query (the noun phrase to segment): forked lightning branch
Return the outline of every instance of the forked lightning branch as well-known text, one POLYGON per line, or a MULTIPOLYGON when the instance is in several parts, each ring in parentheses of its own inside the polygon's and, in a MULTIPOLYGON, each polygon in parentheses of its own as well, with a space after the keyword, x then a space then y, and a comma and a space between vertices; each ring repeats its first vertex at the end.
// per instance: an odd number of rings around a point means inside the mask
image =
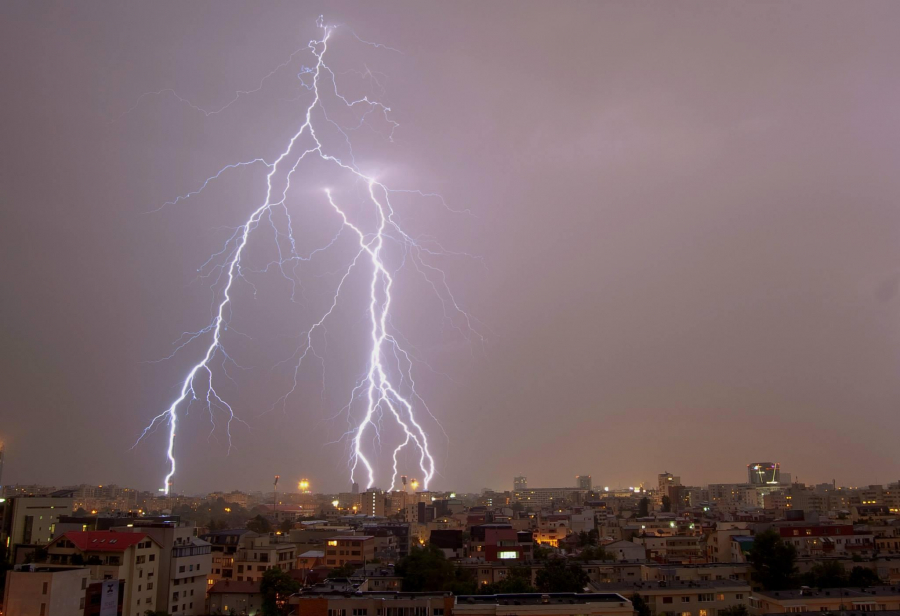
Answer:
MULTIPOLYGON (((307 54, 310 65, 302 65, 297 75, 305 93, 299 104, 297 126, 286 130, 282 153, 273 160, 254 157, 228 165, 198 184, 198 188, 163 205, 175 205, 196 196, 226 173, 241 167, 261 165, 267 169, 265 197, 208 263, 217 262, 222 286, 214 305, 212 321, 180 342, 175 353, 200 345, 201 353, 180 384, 176 398, 149 423, 134 445, 159 428, 166 432, 166 469, 161 490, 168 494, 177 471, 176 447, 180 423, 185 421, 187 407, 198 403, 206 406, 211 420, 223 415, 230 446, 232 423, 242 420, 221 391, 223 365, 229 358, 225 346, 235 287, 244 280, 244 261, 250 242, 272 240, 258 231, 261 226, 281 224, 290 248, 283 252, 279 245, 276 265, 284 273, 286 265, 310 259, 336 242, 336 236, 329 244, 302 251, 294 236, 292 216, 297 214, 288 196, 295 173, 312 157, 331 165, 344 181, 365 185, 366 221, 353 219, 328 186, 319 186, 322 209, 302 212, 306 215, 333 217, 355 241, 326 309, 314 317, 313 325, 304 332, 292 361, 293 383, 278 402, 285 403, 298 391, 298 375, 310 356, 319 356, 313 341, 349 294, 344 291, 351 273, 362 268, 366 273, 367 354, 360 362, 365 367, 344 408, 352 425, 341 439, 349 444, 349 478, 371 487, 377 482, 375 458, 382 451, 391 452, 391 489, 398 482, 401 453, 411 453, 426 490, 437 472, 422 417, 435 418, 417 391, 413 374, 415 361, 392 326, 391 312, 395 300, 395 278, 403 265, 424 279, 441 301, 445 317, 457 318, 476 336, 471 320, 452 294, 444 273, 426 258, 438 254, 433 244, 426 246, 403 228, 391 200, 396 193, 414 193, 422 197, 437 197, 420 191, 392 188, 360 170, 353 156, 341 156, 339 145, 351 146, 350 132, 329 117, 327 109, 341 107, 354 113, 360 124, 376 113, 394 129, 398 126, 386 105, 369 97, 355 98, 342 95, 339 74, 325 62, 337 27, 326 25, 321 17, 316 23, 320 35, 263 78, 258 89, 240 92, 225 106, 209 112, 169 90, 150 94, 169 94, 207 116, 225 111, 240 95, 258 92, 267 78, 307 54), (385 420, 397 426, 398 442, 382 448, 380 441, 385 420), (388 263, 387 244, 399 246, 403 255, 402 264, 388 263), (335 134, 345 143, 329 145, 329 135, 335 134), (286 223, 276 223, 273 211, 282 213, 286 223)), ((364 41, 348 30, 356 41, 383 53, 391 48, 364 41)))

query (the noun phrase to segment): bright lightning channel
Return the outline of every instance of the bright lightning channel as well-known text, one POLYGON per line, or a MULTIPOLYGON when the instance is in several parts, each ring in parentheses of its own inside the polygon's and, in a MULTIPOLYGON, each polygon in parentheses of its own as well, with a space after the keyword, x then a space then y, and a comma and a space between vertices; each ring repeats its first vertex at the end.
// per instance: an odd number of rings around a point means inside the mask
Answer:
MULTIPOLYGON (((399 455, 408 446, 414 446, 426 491, 437 470, 426 433, 417 416, 422 409, 434 420, 434 416, 417 392, 412 374, 413 360, 391 329, 390 314, 395 273, 385 263, 385 242, 396 241, 405 249, 405 257, 442 300, 444 320, 460 331, 455 319, 461 318, 469 335, 483 343, 485 338, 474 329, 472 320, 452 295, 443 272, 423 259, 423 255, 454 255, 432 240, 415 239, 399 225, 390 200, 392 193, 414 193, 423 197, 436 197, 447 207, 440 196, 408 189, 392 189, 359 169, 354 161, 349 135, 327 113, 322 99, 329 94, 349 109, 365 108, 358 122, 361 126, 370 114, 378 112, 391 127, 391 138, 398 124, 389 117, 390 107, 367 97, 351 100, 339 92, 336 73, 324 62, 335 26, 326 26, 321 16, 316 22, 322 38, 311 40, 306 48, 315 60, 315 68, 303 66, 297 77, 312 97, 300 126, 289 139, 283 152, 271 163, 259 157, 227 165, 204 181, 197 189, 163 204, 160 209, 193 198, 226 172, 240 167, 261 164, 267 167, 265 199, 235 231, 222 250, 211 257, 203 268, 220 256, 225 258, 218 277, 225 282, 211 322, 179 344, 171 357, 189 343, 208 335, 210 340, 202 357, 186 374, 177 397, 145 427, 135 446, 149 433, 164 425, 167 429, 167 470, 161 491, 169 494, 177 468, 175 449, 179 410, 203 398, 215 430, 214 409, 226 413, 225 430, 231 447, 231 425, 240 420, 231 405, 217 393, 214 367, 232 361, 222 345, 231 309, 231 295, 236 279, 245 279, 241 261, 253 231, 266 219, 274 228, 273 208, 282 208, 288 220, 289 255, 284 255, 277 240, 279 259, 272 263, 286 276, 284 265, 309 260, 317 253, 330 247, 337 239, 303 257, 297 251, 286 201, 294 172, 308 156, 315 156, 367 185, 367 200, 375 213, 376 229, 367 232, 353 222, 328 189, 323 189, 325 199, 342 224, 340 232, 349 231, 358 239, 358 250, 339 280, 330 306, 303 336, 304 343, 294 355, 293 387, 278 401, 284 404, 297 388, 299 371, 309 353, 317 356, 312 337, 335 311, 346 279, 364 261, 371 267, 367 312, 371 328, 366 374, 352 392, 346 409, 350 421, 350 409, 358 398, 366 403, 361 419, 344 434, 350 445, 349 469, 351 482, 360 474, 365 478, 367 489, 376 485, 375 466, 364 450, 370 434, 379 439, 381 418, 391 417, 406 437, 393 449, 391 489, 397 484, 399 455), (350 153, 349 163, 328 151, 320 138, 314 116, 317 111, 342 134, 350 153), (309 140, 308 147, 299 147, 300 138, 309 140), (399 373, 399 382, 392 378, 392 372, 399 373), (400 393, 405 382, 407 394, 400 393)), ((141 96, 132 111, 145 96, 168 94, 207 116, 224 111, 241 96, 260 91, 268 78, 290 64, 300 49, 262 79, 256 89, 237 92, 232 100, 219 109, 205 110, 168 89, 141 96)), ((357 40, 376 48, 397 51, 383 45, 366 42, 350 31, 357 40)))

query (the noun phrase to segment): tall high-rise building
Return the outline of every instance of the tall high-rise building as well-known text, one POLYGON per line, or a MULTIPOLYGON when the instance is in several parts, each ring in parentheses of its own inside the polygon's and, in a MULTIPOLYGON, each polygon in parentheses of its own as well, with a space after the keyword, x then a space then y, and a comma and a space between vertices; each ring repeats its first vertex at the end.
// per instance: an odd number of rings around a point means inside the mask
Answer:
POLYGON ((662 503, 663 496, 671 498, 669 494, 669 488, 673 486, 681 486, 681 481, 679 476, 675 476, 668 472, 664 472, 658 475, 658 491, 656 497, 657 503, 662 503))
POLYGON ((523 476, 516 476, 514 479, 513 491, 518 491, 527 490, 527 477, 523 476))
POLYGON ((357 482, 353 482, 351 488, 351 494, 359 494, 359 485, 357 482))
POLYGON ((375 489, 370 489, 360 495, 360 507, 359 512, 368 516, 383 517, 385 514, 386 496, 381 490, 375 489))
POLYGON ((748 475, 748 483, 752 485, 774 485, 780 483, 780 468, 779 463, 765 462, 756 462, 747 465, 748 475))
POLYGON ((589 475, 577 475, 576 478, 576 487, 580 489, 591 491, 592 489, 592 477, 589 475))

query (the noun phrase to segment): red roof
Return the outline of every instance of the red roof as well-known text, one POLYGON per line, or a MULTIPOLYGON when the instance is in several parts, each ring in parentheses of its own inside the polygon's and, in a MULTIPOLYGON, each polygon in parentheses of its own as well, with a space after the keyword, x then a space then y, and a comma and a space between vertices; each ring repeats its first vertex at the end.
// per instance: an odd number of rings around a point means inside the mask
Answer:
POLYGON ((144 533, 105 531, 69 531, 58 539, 64 538, 72 542, 79 550, 87 552, 96 551, 116 551, 121 552, 126 550, 130 547, 146 540, 148 536, 144 533))
POLYGON ((208 590, 208 594, 217 593, 252 594, 256 594, 260 593, 260 582, 222 580, 217 582, 208 590))

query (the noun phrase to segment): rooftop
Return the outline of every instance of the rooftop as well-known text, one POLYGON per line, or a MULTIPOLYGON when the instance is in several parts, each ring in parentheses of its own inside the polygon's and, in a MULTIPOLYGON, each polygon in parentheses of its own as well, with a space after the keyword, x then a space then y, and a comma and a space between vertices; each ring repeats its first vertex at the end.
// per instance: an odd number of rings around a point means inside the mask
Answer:
POLYGON ((105 531, 69 531, 56 540, 64 538, 71 542, 81 551, 123 551, 150 538, 145 533, 105 531))
POLYGON ((457 597, 457 604, 481 604, 514 605, 562 604, 615 603, 629 602, 626 598, 616 593, 551 593, 547 594, 535 593, 521 593, 519 594, 480 595, 462 595, 457 597))
POLYGON ((811 598, 820 598, 843 597, 854 599, 862 599, 874 597, 895 596, 900 596, 900 586, 894 585, 892 586, 874 586, 866 588, 859 587, 822 589, 814 588, 802 588, 778 591, 756 591, 752 594, 772 600, 803 600, 811 598))
POLYGON ((216 583, 208 590, 208 594, 217 593, 252 594, 260 593, 260 582, 239 581, 227 580, 223 580, 216 583))
POLYGON ((606 583, 590 582, 591 588, 599 592, 625 592, 630 594, 636 591, 661 590, 715 589, 734 588, 749 590, 749 584, 739 580, 724 580, 690 581, 685 580, 673 581, 656 580, 652 581, 618 582, 606 583))

